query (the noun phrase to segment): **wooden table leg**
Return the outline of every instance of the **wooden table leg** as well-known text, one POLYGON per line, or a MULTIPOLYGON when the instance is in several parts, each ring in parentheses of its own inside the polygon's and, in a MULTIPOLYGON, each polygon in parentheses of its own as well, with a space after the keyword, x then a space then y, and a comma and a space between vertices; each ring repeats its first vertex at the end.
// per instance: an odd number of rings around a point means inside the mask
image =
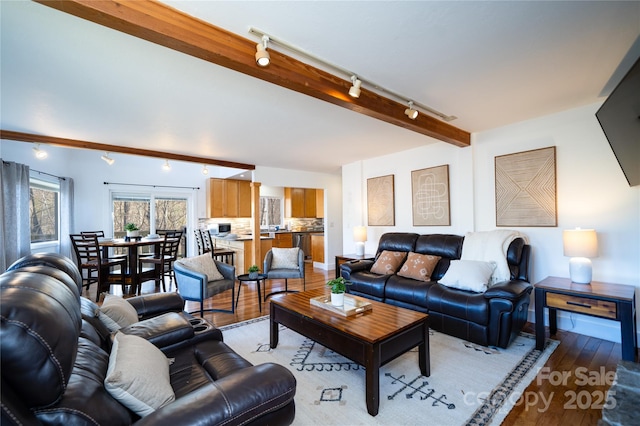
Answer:
POLYGON ((275 314, 274 316, 275 311, 274 304, 271 304, 270 313, 270 347, 273 349, 277 348, 279 336, 278 333, 278 323, 274 321, 275 314))
POLYGON ((419 346, 419 365, 422 376, 429 377, 430 375, 430 359, 429 336, 429 329, 426 321, 423 326, 424 340, 419 346))
POLYGON ((536 350, 542 350, 544 349, 546 333, 544 323, 544 291, 541 289, 535 289, 535 324, 536 346, 536 350))
POLYGON ((368 413, 372 416, 376 416, 379 411, 379 378, 380 356, 379 345, 374 345, 367 347, 365 364, 366 376, 365 386, 366 390, 366 404, 368 413))

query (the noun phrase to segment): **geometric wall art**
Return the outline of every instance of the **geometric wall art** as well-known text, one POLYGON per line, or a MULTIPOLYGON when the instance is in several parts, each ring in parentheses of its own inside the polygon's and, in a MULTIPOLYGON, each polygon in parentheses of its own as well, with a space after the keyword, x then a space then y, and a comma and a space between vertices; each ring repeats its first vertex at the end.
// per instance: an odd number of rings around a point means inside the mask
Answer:
POLYGON ((411 173, 412 191, 412 200, 413 226, 450 226, 450 213, 449 180, 448 165, 443 165, 435 167, 412 171, 411 173))
POLYGON ((394 201, 394 175, 385 176, 367 179, 367 196, 368 226, 395 226, 394 201))
POLYGON ((495 187, 496 209, 496 226, 511 226, 552 227, 557 226, 556 167, 555 147, 550 147, 495 157, 495 187))

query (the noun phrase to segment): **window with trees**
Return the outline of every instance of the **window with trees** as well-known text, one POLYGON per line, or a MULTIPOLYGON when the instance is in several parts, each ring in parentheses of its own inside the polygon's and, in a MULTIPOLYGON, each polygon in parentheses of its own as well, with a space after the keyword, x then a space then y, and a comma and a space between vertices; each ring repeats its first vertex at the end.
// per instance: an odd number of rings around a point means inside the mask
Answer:
POLYGON ((30 178, 29 206, 31 243, 38 243, 59 241, 60 201, 60 187, 59 183, 55 183, 35 178, 30 178))
POLYGON ((274 197, 260 197, 260 227, 277 226, 283 226, 282 202, 282 198, 274 197))

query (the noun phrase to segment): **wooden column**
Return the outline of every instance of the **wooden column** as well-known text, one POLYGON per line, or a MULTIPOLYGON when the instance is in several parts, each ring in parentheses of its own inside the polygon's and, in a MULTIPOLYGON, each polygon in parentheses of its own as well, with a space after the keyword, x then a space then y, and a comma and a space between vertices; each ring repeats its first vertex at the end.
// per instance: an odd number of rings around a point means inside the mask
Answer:
MULTIPOLYGON (((260 198, 260 189, 261 183, 257 182, 251 182, 251 197, 252 201, 251 206, 251 216, 252 220, 251 223, 253 238, 252 263, 259 266, 262 272, 262 262, 264 255, 261 251, 260 228, 260 218, 259 214, 260 198)), ((239 275, 240 273, 244 274, 247 271, 237 271, 239 275)))

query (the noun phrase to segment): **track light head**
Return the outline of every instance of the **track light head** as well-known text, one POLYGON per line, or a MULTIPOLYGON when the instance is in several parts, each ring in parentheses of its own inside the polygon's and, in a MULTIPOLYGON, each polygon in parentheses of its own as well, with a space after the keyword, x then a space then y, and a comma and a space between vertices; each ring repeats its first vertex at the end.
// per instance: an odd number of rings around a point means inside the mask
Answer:
POLYGON ((362 83, 354 74, 351 78, 351 79, 353 83, 352 87, 349 90, 349 95, 355 98, 359 98, 361 90, 361 85, 362 83))
POLYGON ((101 158, 104 161, 110 166, 115 162, 115 160, 109 157, 109 153, 108 152, 104 154, 106 155, 102 155, 101 158))
POLYGON ((268 66, 270 62, 270 53, 266 50, 268 46, 269 37, 265 35, 262 38, 262 43, 258 43, 256 46, 256 52, 255 57, 257 65, 264 67, 268 66))
POLYGON ((413 101, 409 101, 408 103, 408 107, 409 108, 405 109, 405 115, 411 119, 414 120, 416 119, 419 113, 416 109, 413 108, 413 101))
POLYGON ((162 167, 162 169, 166 172, 170 171, 171 169, 171 167, 168 161, 169 160, 165 160, 165 164, 162 167))
POLYGON ((48 153, 40 148, 40 144, 36 144, 36 145, 37 146, 33 147, 34 155, 39 159, 44 159, 48 157, 48 153))
POLYGON ((207 175, 208 175, 209 172, 206 163, 204 166, 203 164, 202 174, 207 175))

